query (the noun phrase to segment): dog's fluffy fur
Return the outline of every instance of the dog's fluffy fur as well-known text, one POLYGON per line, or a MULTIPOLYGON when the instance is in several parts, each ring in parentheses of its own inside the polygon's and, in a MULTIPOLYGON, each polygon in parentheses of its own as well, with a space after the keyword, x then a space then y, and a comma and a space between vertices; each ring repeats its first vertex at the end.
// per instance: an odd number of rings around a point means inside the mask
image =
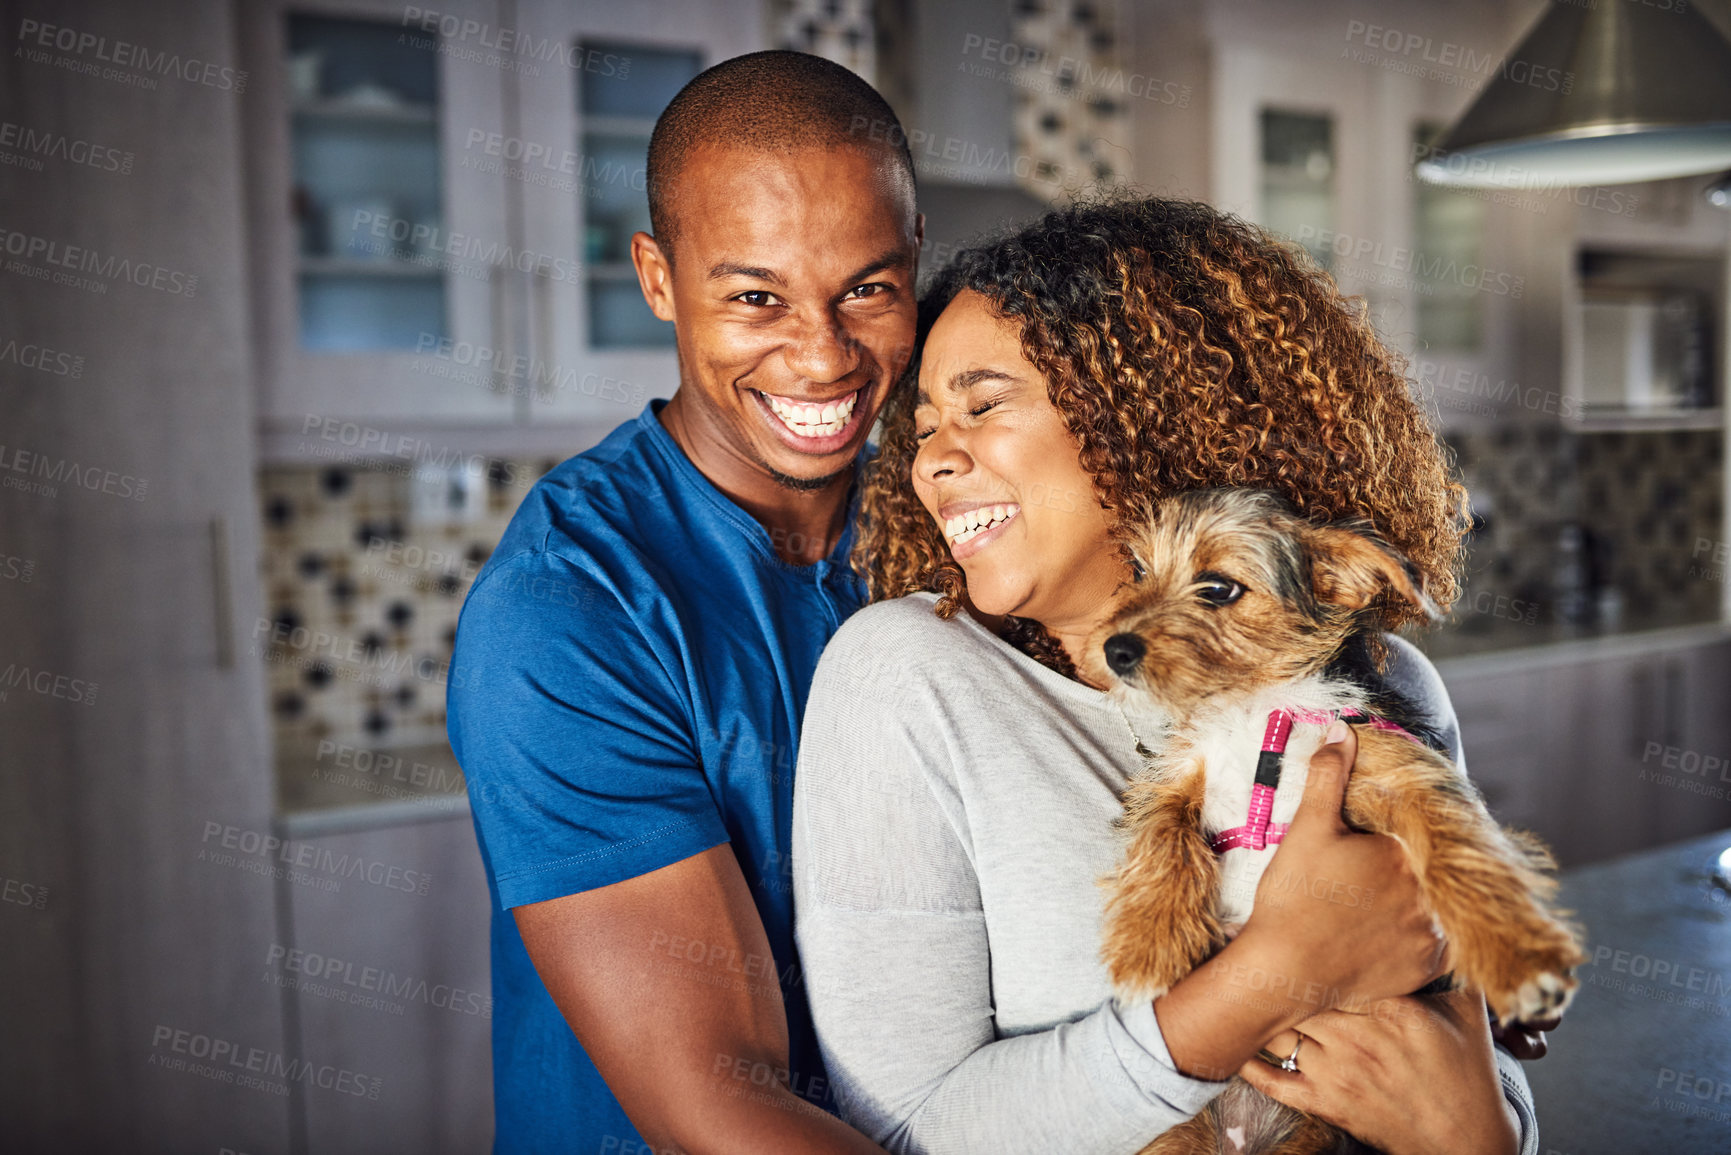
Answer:
MULTIPOLYGON (((1160 753, 1127 792, 1122 823, 1128 838, 1125 862, 1110 879, 1103 955, 1117 993, 1125 999, 1157 997, 1218 950, 1245 920, 1274 847, 1212 852, 1209 836, 1244 822, 1266 718, 1275 707, 1371 709, 1434 743, 1408 704, 1380 683, 1368 655, 1367 636, 1377 599, 1395 595, 1434 612, 1399 555, 1364 527, 1313 525, 1264 490, 1226 489, 1191 492, 1165 501, 1132 543, 1140 574, 1088 645, 1087 671, 1097 683, 1153 698, 1170 722, 1160 753)), ((1499 828, 1476 792, 1445 756, 1399 734, 1363 727, 1343 811, 1354 829, 1393 835, 1405 848, 1427 904, 1447 938, 1447 961, 1457 982, 1482 990, 1500 1021, 1537 1020, 1560 1014, 1577 984, 1570 971, 1583 960, 1578 934, 1547 905, 1555 887, 1549 853, 1529 836, 1499 828)), ((1283 1155, 1353 1149, 1351 1137, 1235 1083, 1195 1119, 1160 1136, 1143 1154, 1279 1152, 1283 1155)), ((1302 723, 1293 728, 1275 801, 1273 822, 1292 822, 1323 729, 1302 723)))

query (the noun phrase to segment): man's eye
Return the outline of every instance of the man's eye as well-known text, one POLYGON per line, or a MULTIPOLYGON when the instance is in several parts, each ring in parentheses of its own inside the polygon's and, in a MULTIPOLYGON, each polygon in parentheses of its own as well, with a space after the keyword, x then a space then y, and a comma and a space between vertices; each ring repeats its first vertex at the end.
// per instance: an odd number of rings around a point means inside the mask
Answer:
POLYGON ((889 286, 879 283, 870 283, 855 287, 847 294, 845 299, 863 299, 879 295, 888 290, 889 286))
POLYGON ((1222 607, 1236 602, 1246 592, 1244 587, 1237 582, 1218 574, 1202 574, 1197 578, 1197 595, 1201 601, 1212 607, 1222 607))
POLYGON ((760 290, 752 290, 737 295, 732 299, 754 307, 766 307, 778 302, 777 298, 769 292, 760 290))

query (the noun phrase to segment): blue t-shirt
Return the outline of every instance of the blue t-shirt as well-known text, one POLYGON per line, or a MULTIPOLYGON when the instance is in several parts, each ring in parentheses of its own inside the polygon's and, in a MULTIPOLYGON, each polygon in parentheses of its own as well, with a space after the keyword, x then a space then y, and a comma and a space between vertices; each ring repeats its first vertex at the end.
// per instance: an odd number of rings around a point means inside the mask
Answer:
POLYGON ((788 1016, 793 1090, 832 1110, 791 934, 790 814, 798 729, 816 663, 832 632, 863 602, 863 585, 847 564, 853 519, 829 558, 804 567, 780 561, 767 531, 699 472, 659 422, 655 400, 636 419, 615 429, 600 445, 564 462, 533 486, 470 592, 460 619, 447 695, 449 737, 463 770, 494 904, 491 935, 496 1153, 634 1151, 639 1138, 533 969, 509 909, 607 885, 655 870, 729 840, 763 918, 788 1016))

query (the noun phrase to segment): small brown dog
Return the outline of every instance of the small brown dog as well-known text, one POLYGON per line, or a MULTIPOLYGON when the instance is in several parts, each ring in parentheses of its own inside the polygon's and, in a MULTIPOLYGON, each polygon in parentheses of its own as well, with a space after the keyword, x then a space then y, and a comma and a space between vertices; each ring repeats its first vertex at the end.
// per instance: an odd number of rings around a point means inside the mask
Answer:
MULTIPOLYGON (((1103 956, 1120 998, 1155 998, 1217 951, 1248 917, 1258 882, 1297 809, 1311 757, 1334 716, 1365 722, 1345 799, 1344 818, 1356 830, 1394 835, 1404 845, 1427 905, 1447 938, 1447 962, 1457 982, 1483 991, 1500 1022, 1532 1021, 1560 1014, 1577 984, 1570 971, 1584 959, 1576 932, 1550 909, 1552 858, 1534 838, 1498 827, 1475 790, 1447 759, 1413 737, 1425 732, 1411 705, 1380 684, 1367 646, 1369 609, 1389 592, 1435 613, 1401 557, 1369 531, 1308 523, 1271 492, 1216 488, 1167 498, 1132 544, 1141 574, 1088 645, 1092 680, 1151 697, 1171 721, 1162 750, 1127 791, 1122 825, 1128 837, 1127 861, 1110 877, 1103 956)), ((1204 1112, 1155 1140, 1142 1154, 1279 1152, 1283 1155, 1353 1149, 1349 1135, 1273 1101, 1236 1079, 1204 1112)))

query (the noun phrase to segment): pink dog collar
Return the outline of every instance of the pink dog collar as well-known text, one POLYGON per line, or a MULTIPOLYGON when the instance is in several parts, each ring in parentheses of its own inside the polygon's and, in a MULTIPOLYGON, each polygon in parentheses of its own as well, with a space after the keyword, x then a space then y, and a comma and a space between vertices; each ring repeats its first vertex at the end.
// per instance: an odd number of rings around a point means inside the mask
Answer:
POLYGON ((1270 822, 1283 758, 1295 722, 1327 726, 1337 718, 1353 724, 1367 724, 1374 728, 1399 733, 1418 741, 1404 729, 1378 716, 1354 709, 1330 711, 1276 709, 1270 712, 1259 757, 1245 824, 1212 835, 1209 846, 1216 853, 1242 848, 1261 850, 1281 842, 1291 824, 1270 822))

